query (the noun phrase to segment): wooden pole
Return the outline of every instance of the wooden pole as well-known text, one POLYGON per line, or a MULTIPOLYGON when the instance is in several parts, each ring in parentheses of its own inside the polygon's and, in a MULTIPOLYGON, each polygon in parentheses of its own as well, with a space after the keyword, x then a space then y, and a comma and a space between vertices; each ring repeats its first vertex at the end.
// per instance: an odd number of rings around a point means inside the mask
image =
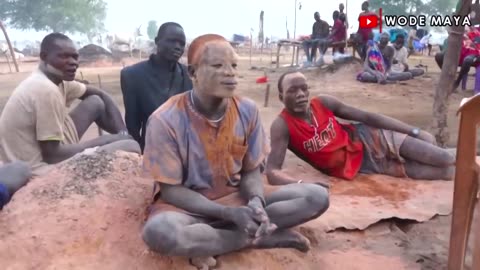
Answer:
POLYGON ((11 74, 12 70, 9 59, 7 53, 4 54, 6 55, 4 55, 7 62, 7 64, 9 68, 9 71, 11 74))
MULTIPOLYGON (((448 99, 453 90, 453 82, 454 82, 461 50, 464 31, 464 27, 460 25, 458 26, 452 26, 449 30, 447 49, 444 55, 444 60, 439 81, 436 87, 434 96, 433 111, 435 135, 437 142, 440 146, 446 146, 449 140, 449 135, 447 123, 448 115, 448 99)), ((455 15, 468 16, 472 2, 471 0, 459 0, 460 7, 456 10, 455 15)))
POLYGON ((270 84, 268 83, 266 87, 265 93, 264 106, 264 107, 268 107, 270 92, 270 84))
POLYGON ((19 68, 15 57, 15 53, 8 35, 5 27, 3 23, 0 20, 0 28, 2 31, 4 35, 10 51, 12 58, 16 71, 17 72, 19 72, 19 68))
MULTIPOLYGON (((98 79, 98 84, 100 89, 104 88, 102 87, 101 76, 98 74, 97 73, 98 79)), ((100 127, 100 126, 97 125, 98 131, 98 136, 102 136, 103 135, 103 131, 100 127)))

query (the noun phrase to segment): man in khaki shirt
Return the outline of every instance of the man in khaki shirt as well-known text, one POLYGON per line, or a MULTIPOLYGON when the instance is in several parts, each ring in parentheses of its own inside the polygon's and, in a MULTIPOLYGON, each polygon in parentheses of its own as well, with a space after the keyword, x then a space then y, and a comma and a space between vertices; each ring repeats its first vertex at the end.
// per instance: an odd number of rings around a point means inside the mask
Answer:
POLYGON ((39 68, 17 86, 5 106, 0 119, 0 156, 3 162, 9 162, 17 160, 27 161, 34 171, 48 164, 54 164, 69 158, 86 149, 101 146, 110 151, 121 145, 120 149, 139 152, 138 145, 128 134, 120 112, 111 97, 103 91, 81 83, 74 81, 76 71, 78 67, 78 53, 72 41, 67 36, 57 33, 53 33, 46 36, 42 42, 40 55, 41 61, 39 68), (110 134, 98 137, 81 143, 80 139, 93 122, 110 134), (69 112, 69 107, 76 98, 82 100, 79 105, 69 112))

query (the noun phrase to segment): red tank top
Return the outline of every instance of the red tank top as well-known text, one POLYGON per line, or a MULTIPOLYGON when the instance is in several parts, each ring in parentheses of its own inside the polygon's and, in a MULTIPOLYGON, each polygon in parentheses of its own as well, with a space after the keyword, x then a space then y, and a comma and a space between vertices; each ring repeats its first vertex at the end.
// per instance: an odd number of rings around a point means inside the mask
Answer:
POLYGON ((280 115, 284 120, 288 127, 290 136, 288 148, 300 158, 321 171, 328 175, 349 180, 353 179, 360 169, 363 157, 363 143, 359 140, 353 140, 350 135, 354 133, 354 126, 347 124, 340 124, 336 119, 333 113, 327 108, 323 106, 319 98, 311 99, 311 111, 313 115, 311 125, 301 119, 291 115, 284 109, 280 115), (315 127, 318 122, 317 135, 315 135, 315 127))

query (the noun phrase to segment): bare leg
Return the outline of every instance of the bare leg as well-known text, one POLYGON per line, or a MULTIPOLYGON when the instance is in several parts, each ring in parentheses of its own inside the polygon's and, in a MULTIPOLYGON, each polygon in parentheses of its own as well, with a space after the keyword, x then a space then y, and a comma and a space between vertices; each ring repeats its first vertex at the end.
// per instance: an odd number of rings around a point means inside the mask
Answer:
POLYGON ((309 61, 310 63, 312 59, 311 58, 310 50, 311 46, 312 46, 310 41, 304 41, 303 43, 303 47, 305 55, 306 55, 308 63, 309 61))
POLYGON ((477 57, 472 55, 466 56, 461 66, 461 68, 456 80, 455 81, 453 87, 454 90, 457 89, 461 82, 461 81, 466 74, 467 76, 470 70, 470 67, 474 65, 477 61, 476 62, 477 57))
POLYGON ((328 191, 323 187, 319 185, 303 183, 304 184, 291 184, 283 186, 278 190, 269 195, 266 199, 267 206, 265 209, 272 223, 278 226, 279 229, 290 228, 316 218, 325 212, 329 206, 329 198, 328 191))
POLYGON ((204 257, 220 255, 248 247, 259 248, 268 248, 281 247, 296 248, 303 251, 308 248, 304 238, 297 234, 284 230, 320 216, 328 207, 328 192, 322 186, 313 184, 293 184, 284 186, 266 198, 267 204, 266 211, 272 222, 278 226, 278 231, 270 236, 260 238, 254 244, 245 232, 235 230, 217 229, 210 226, 202 219, 175 212, 165 212, 152 217, 145 224, 143 232, 143 238, 146 244, 153 250, 166 255, 193 257, 204 257))
POLYGON ((423 75, 426 72, 423 69, 419 68, 412 68, 414 69, 410 69, 409 68, 408 73, 411 73, 413 77, 415 77, 423 75))
POLYGON ((134 153, 141 154, 141 152, 140 145, 134 140, 120 140, 122 141, 118 141, 99 147, 98 150, 103 151, 101 150, 112 153, 118 151, 122 151, 134 153))
POLYGON ((407 137, 400 148, 400 155, 408 160, 406 166, 408 176, 415 179, 444 179, 448 180, 452 179, 454 170, 455 157, 445 150, 432 144, 426 142, 412 137, 407 137))
POLYGON ((437 180, 441 179, 444 180, 452 180, 454 176, 455 172, 455 167, 453 166, 441 167, 437 167, 420 163, 412 160, 407 160, 405 166, 406 173, 410 178, 414 179, 437 180))
POLYGON ((438 53, 436 53, 435 56, 435 60, 439 68, 442 69, 443 63, 444 53, 440 52, 438 53))
POLYGON ((377 78, 372 74, 368 72, 364 72, 359 76, 361 77, 361 81, 363 82, 376 83, 378 82, 377 78))
POLYGON ((30 178, 31 178, 32 174, 30 167, 27 162, 19 161, 16 161, 0 166, 0 183, 6 186, 8 190, 10 197, 18 190, 27 183, 30 178))
POLYGON ((165 255, 175 256, 196 257, 205 257, 218 255, 227 253, 241 249, 249 245, 248 235, 244 232, 233 230, 216 229, 205 223, 205 220, 187 215, 182 213, 172 212, 164 212, 150 218, 145 225, 143 231, 143 239, 150 249, 165 255))
POLYGON ((390 81, 402 81, 409 80, 413 78, 412 74, 408 72, 400 72, 396 73, 391 73, 387 75, 387 80, 390 81))
POLYGON ((454 165, 455 161, 455 157, 445 150, 437 146, 421 140, 411 137, 406 137, 403 143, 400 148, 400 153, 402 157, 419 162, 425 164, 440 167, 445 167, 449 166, 454 165))
POLYGON ((109 133, 114 134, 119 133, 120 131, 125 129, 125 127, 119 126, 114 126, 107 113, 105 109, 105 105, 103 101, 100 97, 94 95, 86 98, 73 110, 69 113, 75 125, 80 139, 84 134, 90 125, 95 122, 98 126, 109 133))

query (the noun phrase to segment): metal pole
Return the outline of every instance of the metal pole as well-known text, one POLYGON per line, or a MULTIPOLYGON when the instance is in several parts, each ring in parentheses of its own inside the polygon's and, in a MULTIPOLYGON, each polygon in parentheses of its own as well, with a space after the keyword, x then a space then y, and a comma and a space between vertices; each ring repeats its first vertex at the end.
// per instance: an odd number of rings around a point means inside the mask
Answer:
POLYGON ((296 28, 297 12, 297 0, 295 0, 295 8, 294 23, 294 34, 293 38, 295 41, 296 37, 296 28))

